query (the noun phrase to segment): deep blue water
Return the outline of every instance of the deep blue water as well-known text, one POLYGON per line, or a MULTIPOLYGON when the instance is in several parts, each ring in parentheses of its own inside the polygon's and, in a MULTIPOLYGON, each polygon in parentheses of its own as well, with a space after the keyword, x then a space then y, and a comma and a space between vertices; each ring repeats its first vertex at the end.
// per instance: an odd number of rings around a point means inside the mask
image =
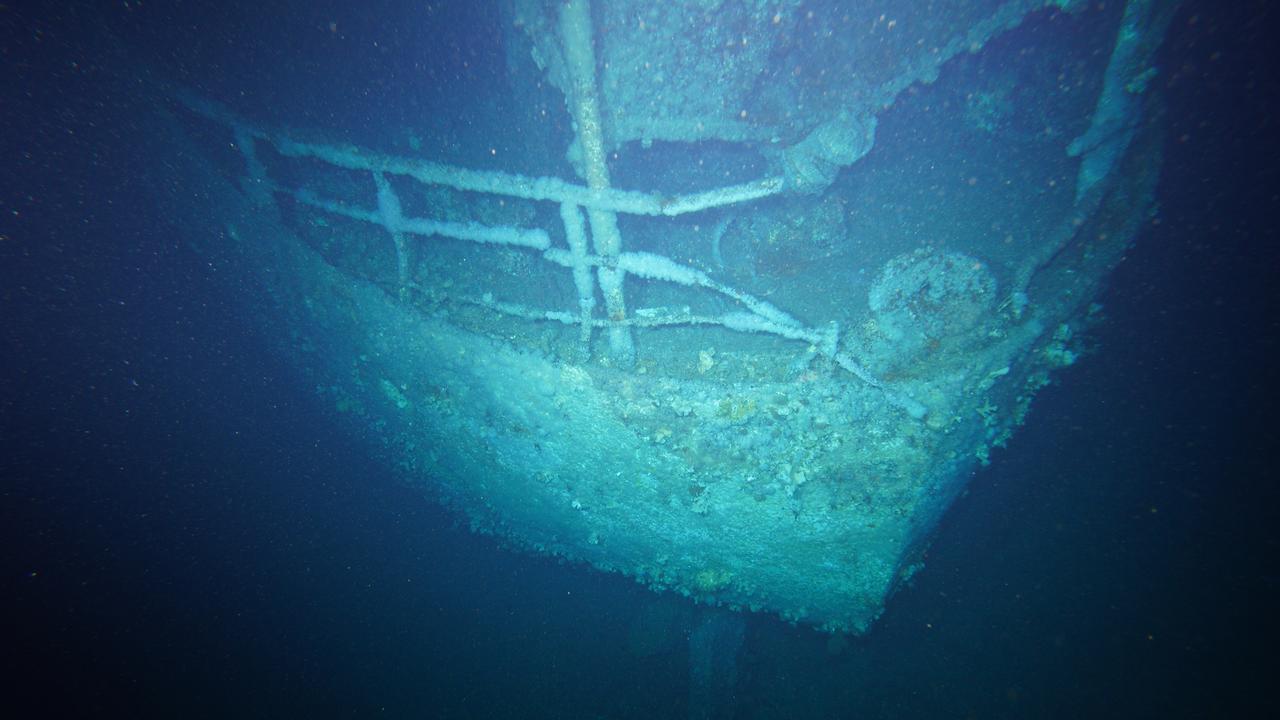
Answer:
MULTIPOLYGON (((682 645, 643 658, 626 650, 633 610, 663 600, 626 579, 504 551, 379 470, 372 451, 333 424, 323 402, 269 353, 259 325, 230 297, 244 268, 214 264, 177 241, 175 229, 149 213, 140 179, 157 159, 130 143, 132 118, 113 113, 100 37, 69 11, 14 4, 0 9, 4 173, 0 185, 0 455, 5 704, 51 716, 296 717, 684 717, 688 680, 682 645)), ((1277 19, 1265 3, 1188 3, 1174 22, 1164 54, 1168 129, 1159 221, 1144 231, 1104 297, 1108 320, 1093 334, 1097 350, 1037 398, 1031 421, 976 479, 945 519, 922 571, 866 636, 835 649, 816 631, 752 614, 739 664, 738 717, 1259 717, 1274 708, 1278 524, 1272 363, 1279 337, 1275 291, 1280 259, 1276 73, 1266 68, 1277 19)), ((232 6, 101 4, 101 17, 144 58, 173 63, 170 71, 203 90, 226 93, 227 78, 256 77, 251 93, 265 119, 292 107, 310 106, 317 122, 373 144, 378 131, 471 97, 468 82, 497 82, 505 63, 489 12, 468 7, 417 9, 436 31, 430 44, 407 32, 377 34, 378 14, 321 2, 298 14, 278 1, 251 11, 232 6), (424 74, 396 79, 417 89, 408 96, 367 82, 416 52, 424 74), (297 73, 311 81, 301 89, 280 79, 297 73), (314 30, 327 17, 338 30, 314 30)), ((473 138, 484 130, 442 122, 438 132, 473 138)))

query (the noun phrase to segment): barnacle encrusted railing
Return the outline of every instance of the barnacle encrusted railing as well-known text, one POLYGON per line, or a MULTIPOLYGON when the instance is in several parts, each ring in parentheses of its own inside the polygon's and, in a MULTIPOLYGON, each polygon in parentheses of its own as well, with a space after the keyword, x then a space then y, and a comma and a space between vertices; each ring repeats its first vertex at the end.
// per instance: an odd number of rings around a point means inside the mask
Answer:
POLYGON ((580 352, 587 357, 594 329, 686 325, 718 326, 742 333, 761 333, 806 343, 861 381, 881 391, 887 400, 917 419, 926 415, 924 404, 879 379, 840 346, 838 324, 831 322, 824 328, 811 327, 766 300, 720 282, 700 270, 656 253, 619 250, 615 253, 590 252, 583 211, 673 217, 767 197, 783 190, 783 179, 775 177, 673 197, 605 187, 585 187, 554 177, 532 177, 496 171, 481 171, 374 152, 353 147, 302 142, 249 123, 214 102, 185 93, 179 98, 194 112, 228 127, 246 164, 249 189, 260 202, 270 202, 272 193, 286 194, 298 202, 325 212, 382 227, 394 245, 400 298, 407 298, 411 283, 411 236, 440 236, 481 244, 529 249, 549 263, 571 271, 577 294, 576 309, 539 309, 502 301, 487 293, 479 298, 457 298, 453 301, 480 306, 497 313, 535 321, 550 321, 580 326, 580 352), (547 230, 407 216, 388 176, 406 177, 423 185, 559 204, 567 248, 555 246, 547 230), (664 309, 640 310, 629 315, 611 310, 606 318, 595 311, 596 270, 603 292, 623 293, 620 278, 604 279, 609 272, 706 290, 734 300, 743 309, 714 316, 664 309), (258 154, 257 142, 267 143, 282 157, 317 160, 339 168, 367 173, 376 191, 377 207, 365 208, 341 199, 323 197, 307 187, 288 187, 273 180, 258 154))

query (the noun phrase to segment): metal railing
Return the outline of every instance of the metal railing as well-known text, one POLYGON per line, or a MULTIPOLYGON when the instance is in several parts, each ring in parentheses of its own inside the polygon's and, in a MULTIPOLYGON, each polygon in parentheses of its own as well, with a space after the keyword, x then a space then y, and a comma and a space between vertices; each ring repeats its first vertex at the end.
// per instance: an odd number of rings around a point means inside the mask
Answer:
POLYGON ((656 253, 623 251, 612 257, 589 252, 584 211, 672 217, 751 201, 781 192, 784 180, 774 177, 675 197, 613 188, 595 189, 553 177, 534 177, 495 171, 481 171, 374 152, 354 147, 300 142, 285 135, 254 126, 212 101, 183 93, 179 99, 190 111, 229 128, 246 163, 249 189, 267 203, 274 193, 286 194, 298 202, 324 212, 381 227, 394 244, 400 295, 404 299, 411 284, 410 236, 441 236, 474 243, 525 248, 549 263, 570 270, 578 294, 576 309, 541 309, 503 301, 486 292, 481 298, 457 298, 453 300, 513 317, 579 326, 582 350, 587 352, 594 329, 687 325, 717 326, 738 332, 764 334, 809 343, 814 350, 870 386, 880 389, 888 400, 918 419, 927 411, 921 403, 883 383, 839 346, 839 329, 834 321, 821 329, 808 326, 767 301, 720 282, 704 272, 656 253), (451 221, 406 215, 389 177, 404 177, 426 186, 441 186, 456 190, 559 204, 567 247, 558 247, 545 229, 451 221), (639 309, 623 317, 599 317, 595 311, 596 273, 606 272, 707 290, 735 301, 742 309, 718 315, 694 314, 687 310, 639 309), (311 189, 287 187, 274 181, 258 155, 258 143, 265 143, 285 158, 317 160, 333 167, 367 173, 377 196, 376 207, 362 207, 347 201, 322 197, 311 189))

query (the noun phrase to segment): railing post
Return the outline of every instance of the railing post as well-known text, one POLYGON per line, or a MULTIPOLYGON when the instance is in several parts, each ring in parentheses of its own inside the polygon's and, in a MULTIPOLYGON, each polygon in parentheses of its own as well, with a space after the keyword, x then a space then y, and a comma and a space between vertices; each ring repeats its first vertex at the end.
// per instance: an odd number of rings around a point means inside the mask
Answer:
MULTIPOLYGON (((609 190, 610 182, 606 161, 596 81, 589 0, 570 0, 561 7, 560 32, 569 72, 572 79, 571 106, 582 157, 582 170, 591 190, 609 190)), ((605 262, 597 271, 610 322, 609 339, 611 354, 618 365, 629 368, 634 364, 635 354, 630 328, 625 323, 627 316, 623 285, 625 273, 616 267, 616 259, 623 249, 615 212, 588 208, 594 250, 605 262)))
POLYGON ((408 288, 410 280, 410 261, 409 248, 401 227, 403 219, 401 204, 389 182, 382 173, 374 172, 373 176, 377 187, 377 196, 379 215, 383 225, 391 235, 396 253, 397 267, 398 295, 402 301, 408 299, 408 288))
POLYGON ((580 348, 579 353, 583 361, 590 359, 590 347, 593 313, 595 303, 593 278, 589 261, 585 225, 579 206, 567 201, 561 204, 561 214, 572 261, 572 270, 575 286, 577 290, 580 319, 580 348))
POLYGON ((266 206, 271 200, 270 184, 265 167, 257 156, 254 136, 247 128, 237 123, 232 125, 232 129, 235 143, 245 161, 247 178, 244 190, 254 203, 260 207, 266 206))

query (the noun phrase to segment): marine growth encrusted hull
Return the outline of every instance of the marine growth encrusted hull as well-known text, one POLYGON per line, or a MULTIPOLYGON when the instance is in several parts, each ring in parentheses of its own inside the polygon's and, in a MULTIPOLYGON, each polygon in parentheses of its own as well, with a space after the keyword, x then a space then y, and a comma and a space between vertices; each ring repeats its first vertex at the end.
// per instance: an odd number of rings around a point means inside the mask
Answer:
MULTIPOLYGON (((474 529, 503 536, 514 545, 623 573, 652 587, 735 608, 767 611, 834 631, 864 632, 898 583, 913 572, 937 522, 980 463, 1024 421, 1031 398, 1055 368, 1076 361, 1075 338, 1093 316, 1098 289, 1150 214, 1159 163, 1158 100, 1146 87, 1169 5, 1138 2, 1107 10, 1060 8, 1061 3, 964 3, 963 26, 899 24, 930 42, 901 41, 883 26, 849 32, 863 64, 878 61, 868 43, 903 43, 897 66, 831 81, 849 100, 783 116, 773 111, 787 96, 814 97, 816 79, 782 72, 775 87, 723 79, 840 46, 810 47, 792 37, 808 22, 790 3, 759 4, 760 27, 712 11, 700 32, 715 35, 717 19, 773 49, 730 64, 720 55, 671 68, 689 93, 725 92, 759 110, 707 118, 722 174, 653 173, 651 168, 699 165, 696 104, 659 123, 627 107, 659 108, 649 87, 629 98, 619 88, 645 57, 644 39, 596 40, 627 3, 609 3, 607 11, 575 3, 511 7, 510 44, 564 91, 575 134, 563 140, 584 180, 469 170, 414 156, 301 140, 245 119, 226 106, 185 94, 155 117, 157 143, 175 158, 155 188, 166 212, 186 228, 217 228, 217 239, 200 241, 210 255, 234 254, 262 292, 244 293, 284 354, 354 429, 379 442, 388 465, 469 520, 474 529)), ((653 33, 655 58, 685 37, 692 53, 706 42, 679 25, 653 33)))

